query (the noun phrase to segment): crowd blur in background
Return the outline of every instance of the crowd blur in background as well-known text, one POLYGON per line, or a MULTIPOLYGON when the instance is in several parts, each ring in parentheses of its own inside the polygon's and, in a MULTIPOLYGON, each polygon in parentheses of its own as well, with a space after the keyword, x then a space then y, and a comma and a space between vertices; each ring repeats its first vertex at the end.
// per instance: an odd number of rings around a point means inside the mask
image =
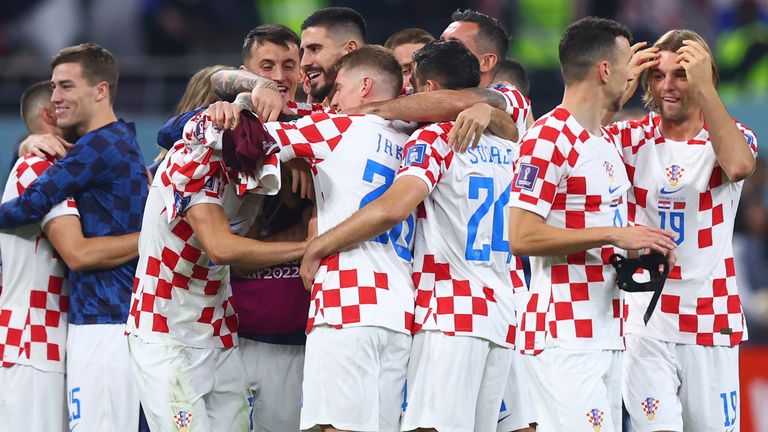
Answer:
MULTIPOLYGON (((158 152, 153 139, 160 125, 168 118, 193 72, 210 64, 238 65, 243 36, 253 27, 268 22, 285 24, 298 32, 301 21, 313 11, 326 6, 350 6, 367 18, 369 43, 382 43, 395 31, 409 27, 422 27, 438 37, 454 9, 469 7, 499 18, 511 35, 509 56, 521 62, 529 73, 534 113, 540 115, 552 109, 562 97, 562 82, 558 68, 557 43, 566 24, 587 14, 613 18, 629 25, 637 41, 653 41, 669 28, 689 27, 703 36, 714 48, 721 75, 720 93, 732 114, 754 130, 762 144, 761 153, 768 156, 768 54, 768 0, 398 0, 362 1, 292 0, 31 0, 0 3, 0 141, 5 146, 0 152, 0 180, 6 180, 14 144, 23 137, 24 127, 18 116, 18 100, 26 86, 50 76, 49 58, 63 47, 90 40, 108 48, 119 60, 121 76, 115 110, 128 121, 137 121, 137 132, 147 161, 158 152)), ((756 173, 746 181, 741 200, 734 239, 739 285, 753 343, 768 343, 768 165, 759 158, 756 173)), ((627 119, 644 114, 638 97, 629 102, 622 116, 627 119)))

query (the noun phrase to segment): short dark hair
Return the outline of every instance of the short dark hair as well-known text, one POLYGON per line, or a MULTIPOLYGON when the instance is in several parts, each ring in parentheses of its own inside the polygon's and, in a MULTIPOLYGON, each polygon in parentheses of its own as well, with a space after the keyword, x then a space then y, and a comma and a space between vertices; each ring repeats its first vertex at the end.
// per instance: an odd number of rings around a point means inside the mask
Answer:
POLYGON ((20 99, 20 114, 29 132, 33 132, 31 126, 35 117, 35 112, 42 104, 51 103, 51 97, 53 92, 50 80, 46 80, 35 83, 25 90, 20 99))
POLYGON ((402 72, 401 67, 395 58, 391 50, 385 48, 379 45, 366 45, 347 54, 340 58, 334 66, 334 75, 343 69, 360 68, 370 68, 383 75, 387 78, 391 79, 391 87, 392 97, 398 96, 403 85, 402 72))
POLYGON ((347 31, 358 37, 361 42, 365 43, 366 37, 366 26, 365 21, 361 15, 353 9, 346 7, 328 7, 315 12, 305 19, 301 26, 301 30, 303 31, 310 27, 322 27, 336 30, 337 31, 342 29, 347 31))
POLYGON ((436 81, 442 88, 451 89, 461 89, 479 86, 480 80, 479 60, 460 42, 455 40, 447 41, 436 40, 428 43, 413 54, 413 59, 415 64, 414 77, 421 82, 428 80, 436 81))
POLYGON ((279 24, 262 24, 249 31, 245 37, 242 48, 241 55, 241 61, 243 65, 250 59, 252 46, 255 44, 260 45, 268 42, 289 49, 291 44, 300 47, 300 40, 294 31, 286 26, 279 24))
POLYGON ((565 83, 583 81, 591 67, 597 62, 605 59, 615 61, 616 37, 624 37, 631 43, 632 35, 629 29, 621 23, 609 19, 594 17, 585 17, 571 24, 566 28, 559 44, 559 57, 563 76, 565 83))
POLYGON ((78 45, 64 48, 55 55, 51 61, 50 66, 52 71, 57 65, 68 63, 78 63, 81 65, 83 78, 91 85, 95 85, 103 81, 108 82, 109 90, 110 102, 113 102, 116 94, 118 78, 118 68, 116 60, 113 54, 99 45, 92 43, 84 43, 78 45))
POLYGON ((407 44, 416 44, 418 43, 425 44, 435 39, 432 34, 425 30, 420 28, 406 28, 391 35, 384 44, 384 47, 393 50, 399 46, 407 44))
POLYGON ((530 86, 528 76, 521 63, 513 59, 507 58, 499 61, 494 78, 495 81, 506 81, 514 85, 525 97, 529 97, 530 86))
POLYGON ((469 22, 476 23, 479 27, 479 32, 480 40, 476 40, 475 42, 487 49, 496 54, 499 59, 505 58, 508 50, 509 38, 505 29, 497 19, 483 13, 469 9, 464 10, 456 10, 451 16, 452 22, 469 22))

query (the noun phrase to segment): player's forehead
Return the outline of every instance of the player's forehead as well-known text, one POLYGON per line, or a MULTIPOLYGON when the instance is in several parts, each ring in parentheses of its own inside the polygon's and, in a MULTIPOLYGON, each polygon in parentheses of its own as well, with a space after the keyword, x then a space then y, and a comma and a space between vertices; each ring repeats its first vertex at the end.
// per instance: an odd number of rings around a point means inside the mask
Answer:
POLYGON ((659 52, 660 56, 658 65, 653 67, 652 72, 659 72, 666 73, 673 72, 679 70, 683 70, 682 66, 677 63, 677 54, 673 52, 667 50, 663 50, 659 52))
POLYGON ((303 49, 311 45, 335 45, 332 29, 322 26, 315 26, 311 27, 308 27, 302 31, 301 38, 301 48, 303 49))
POLYGON ((82 75, 82 67, 80 63, 76 62, 69 62, 67 63, 62 63, 55 66, 52 73, 51 81, 54 83, 64 81, 76 81, 84 79, 82 75))
POLYGON ((264 43, 254 43, 251 50, 253 61, 260 62, 266 60, 270 60, 274 62, 279 63, 292 60, 298 63, 299 59, 299 47, 291 42, 287 43, 287 46, 266 41, 264 43))
POLYGON ((479 25, 473 22, 459 21, 455 21, 448 25, 440 37, 441 40, 457 40, 461 42, 467 47, 474 46, 474 39, 479 30, 479 25))

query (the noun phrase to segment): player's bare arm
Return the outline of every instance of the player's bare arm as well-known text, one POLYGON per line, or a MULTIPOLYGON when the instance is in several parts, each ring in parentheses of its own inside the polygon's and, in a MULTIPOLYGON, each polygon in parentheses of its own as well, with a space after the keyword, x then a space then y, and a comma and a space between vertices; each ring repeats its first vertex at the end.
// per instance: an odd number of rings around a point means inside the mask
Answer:
POLYGON ((220 99, 228 101, 233 99, 239 94, 245 92, 250 92, 253 105, 252 110, 263 122, 277 120, 277 118, 282 111, 284 103, 276 83, 273 81, 259 76, 247 71, 239 70, 228 70, 218 72, 211 77, 211 83, 215 92, 220 99))
POLYGON ((307 290, 311 287, 321 259, 340 251, 354 246, 370 239, 390 229, 410 215, 429 194, 429 187, 420 179, 413 176, 402 176, 396 180, 390 188, 380 197, 356 212, 346 220, 309 243, 301 265, 300 274, 307 290))
POLYGON ((608 227, 577 229, 562 229, 546 224, 543 217, 532 212, 517 208, 510 208, 509 244, 511 252, 515 255, 542 256, 562 256, 580 252, 610 244, 625 250, 635 250, 648 248, 666 255, 676 247, 673 233, 658 228, 638 226, 626 227, 608 227))
POLYGON ((454 124, 448 134, 448 144, 456 150, 462 152, 470 147, 475 148, 478 144, 483 133, 488 130, 498 137, 513 141, 517 141, 519 135, 515 123, 509 115, 504 111, 484 103, 479 103, 463 111, 458 115, 454 124))
POLYGON ((478 103, 485 103, 496 108, 506 109, 506 101, 501 93, 493 90, 477 88, 459 90, 440 90, 415 94, 388 101, 372 103, 352 110, 354 112, 377 115, 390 120, 401 120, 421 122, 434 122, 453 121, 463 111, 478 103))
POLYGON ((678 57, 677 61, 685 71, 692 97, 700 105, 718 163, 730 181, 737 182, 749 177, 755 169, 756 164, 755 159, 744 137, 727 111, 715 88, 713 81, 710 54, 697 42, 688 40, 683 42, 684 46, 677 51, 678 57))
POLYGON ((293 260, 302 257, 307 242, 279 242, 269 243, 242 237, 232 234, 227 216, 221 206, 214 204, 202 203, 189 208, 186 213, 186 219, 213 263, 217 265, 234 265, 244 267, 264 267, 293 260))
POLYGON ((27 137, 20 143, 18 154, 19 158, 30 153, 38 157, 44 158, 48 155, 53 156, 59 159, 65 156, 74 144, 68 142, 58 135, 48 133, 46 134, 32 134, 27 137))
POLYGON ((139 233, 135 233, 123 235, 86 238, 83 235, 79 216, 65 215, 53 219, 44 225, 44 232, 70 269, 76 271, 85 271, 110 268, 123 264, 133 259, 137 258, 139 233))

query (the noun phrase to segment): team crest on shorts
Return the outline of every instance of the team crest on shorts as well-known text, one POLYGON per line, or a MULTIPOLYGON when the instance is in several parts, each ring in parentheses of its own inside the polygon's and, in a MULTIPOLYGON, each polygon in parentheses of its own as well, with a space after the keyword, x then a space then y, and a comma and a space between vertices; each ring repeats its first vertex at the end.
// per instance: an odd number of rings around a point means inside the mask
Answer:
POLYGON ((676 187, 682 178, 684 172, 684 168, 676 164, 673 164, 665 168, 665 173, 670 186, 672 187, 676 187))
POLYGON ((176 425, 179 431, 180 432, 188 432, 191 425, 192 413, 188 411, 184 410, 179 410, 173 417, 176 425))
POLYGON ((590 424, 595 432, 600 432, 603 424, 604 415, 604 411, 596 408, 593 408, 586 413, 587 418, 590 424))
POLYGON ((646 397, 641 404, 641 405, 646 416, 649 421, 653 421, 657 412, 660 401, 652 397, 646 397))
POLYGON ((604 161, 603 164, 604 169, 609 178, 612 184, 615 180, 615 170, 613 164, 612 164, 608 161, 604 161))

